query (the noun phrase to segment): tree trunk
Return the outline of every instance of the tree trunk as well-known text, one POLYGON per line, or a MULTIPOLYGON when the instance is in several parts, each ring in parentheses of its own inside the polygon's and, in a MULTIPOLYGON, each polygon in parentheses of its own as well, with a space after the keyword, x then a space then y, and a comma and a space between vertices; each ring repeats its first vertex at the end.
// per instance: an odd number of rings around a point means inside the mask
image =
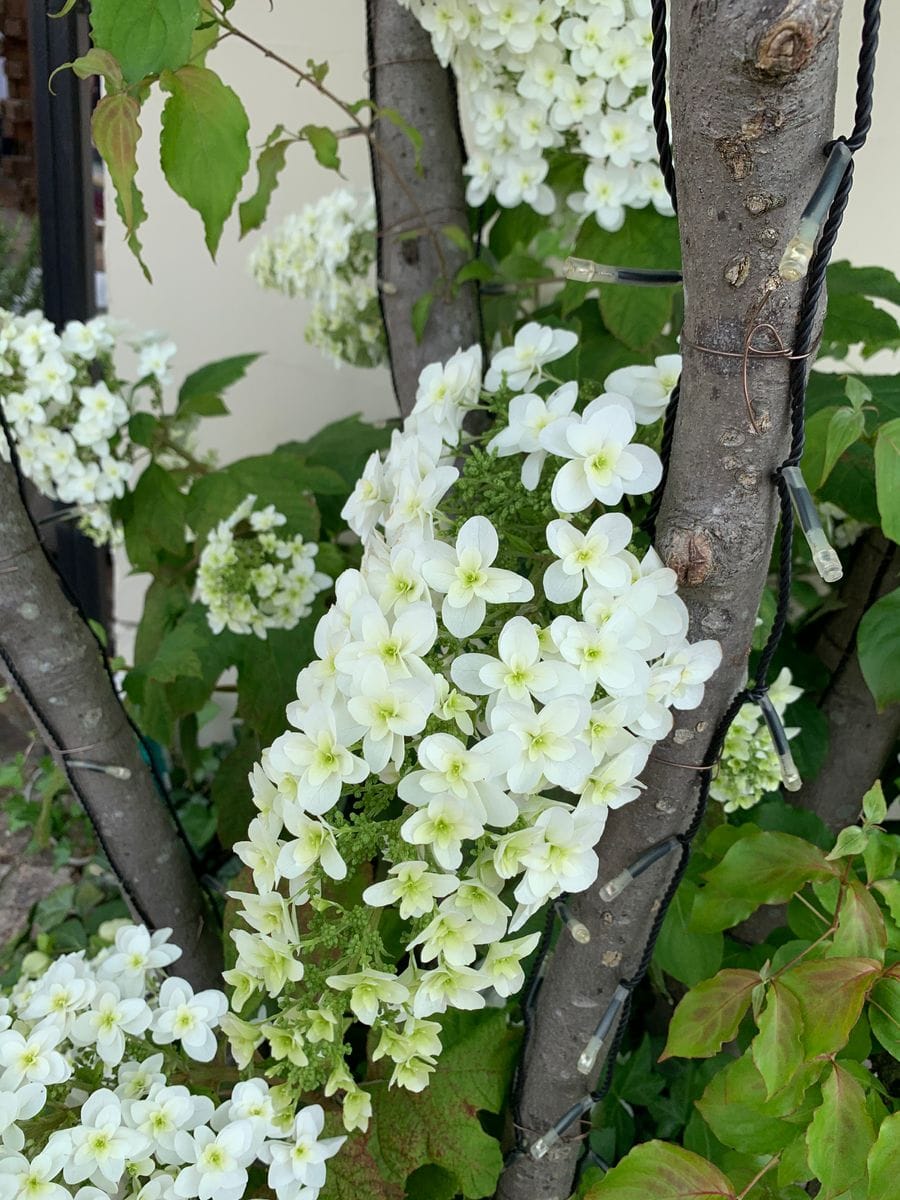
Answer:
POLYGON ((368 52, 370 95, 378 110, 392 110, 421 136, 420 153, 400 124, 384 116, 376 117, 372 146, 372 166, 378 211, 378 277, 394 387, 401 413, 406 417, 414 404, 419 372, 428 363, 444 359, 482 339, 477 287, 473 281, 457 287, 453 279, 472 254, 442 231, 450 226, 467 236, 469 228, 462 171, 464 154, 453 75, 439 65, 429 37, 413 15, 395 0, 368 0, 368 52), (415 305, 426 305, 432 297, 420 340, 414 329, 415 305))
POLYGON ((816 646, 817 655, 832 675, 820 704, 829 726, 828 754, 819 775, 803 787, 796 799, 798 804, 817 813, 834 832, 858 820, 862 796, 880 775, 900 733, 900 705, 892 705, 879 714, 861 672, 855 645, 860 619, 873 603, 896 588, 900 563, 896 546, 873 528, 862 537, 841 593, 843 606, 826 620, 816 646))
MULTIPOLYGON (((670 853, 609 904, 602 901, 598 890, 650 846, 689 825, 698 797, 699 773, 714 731, 744 681, 758 604, 767 575, 778 513, 772 471, 783 461, 789 441, 788 363, 781 359, 752 359, 749 364, 750 415, 743 391, 741 352, 757 321, 770 321, 790 348, 804 287, 778 283, 778 261, 824 166, 823 148, 832 135, 840 0, 676 0, 672 6, 671 101, 685 284, 682 391, 666 490, 657 524, 659 552, 676 572, 691 616, 691 638, 718 638, 724 660, 696 711, 676 714, 676 729, 650 758, 642 800, 611 814, 599 848, 599 884, 574 899, 572 910, 592 933, 586 947, 562 933, 540 992, 524 1056, 519 1122, 529 1146, 597 1083, 603 1057, 588 1080, 575 1066, 621 980, 634 975, 678 857, 670 853)), ((567 1198, 583 1140, 576 1124, 542 1160, 519 1154, 507 1166, 497 1195, 504 1200, 567 1198)), ((753 344, 772 348, 759 333, 753 344)))
POLYGON ((83 805, 136 918, 152 929, 171 925, 174 939, 185 951, 177 970, 197 986, 220 986, 221 945, 187 851, 155 788, 154 781, 106 670, 96 639, 64 594, 20 499, 13 467, 0 463, 0 667, 26 706, 37 731, 83 805), (122 778, 72 765, 78 760, 120 768, 122 778))

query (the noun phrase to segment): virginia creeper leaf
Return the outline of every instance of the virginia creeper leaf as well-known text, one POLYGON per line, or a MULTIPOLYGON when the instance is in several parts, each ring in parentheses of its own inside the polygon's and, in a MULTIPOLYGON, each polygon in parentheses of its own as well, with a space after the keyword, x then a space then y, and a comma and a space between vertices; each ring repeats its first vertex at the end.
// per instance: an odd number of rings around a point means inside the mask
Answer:
POLYGON ((724 941, 721 932, 707 933, 694 931, 690 926, 690 918, 698 890, 695 884, 689 880, 683 880, 668 910, 654 950, 654 963, 680 982, 692 987, 719 971, 722 961, 724 941))
POLYGON ((886 977, 877 983, 871 994, 867 1011, 873 1034, 884 1047, 895 1058, 900 1059, 900 978, 886 977))
POLYGON ((205 67, 186 66, 175 72, 164 71, 159 85, 170 94, 163 109, 161 143, 161 161, 166 178, 173 190, 202 216, 209 251, 215 257, 225 222, 232 210, 250 161, 248 137, 249 121, 240 98, 212 71, 205 67))
POLYGON ((875 465, 877 501, 884 534, 894 542, 900 542, 900 417, 883 424, 878 432, 875 447, 875 465))
POLYGON ((135 182, 138 167, 137 158, 137 146, 142 134, 139 122, 140 106, 136 100, 125 94, 112 94, 101 98, 94 109, 91 122, 92 136, 97 149, 105 163, 116 191, 119 210, 126 228, 127 237, 133 235, 144 216, 143 206, 135 202, 141 198, 135 182))
POLYGON ((865 415, 861 411, 848 408, 841 408, 834 413, 829 423, 826 437, 825 458, 819 486, 824 484, 841 455, 862 436, 865 429, 865 415))
POLYGON ((821 1200, 839 1197, 865 1178, 867 1156, 875 1138, 875 1131, 865 1103, 865 1093, 857 1080, 835 1062, 822 1087, 822 1103, 815 1113, 807 1131, 808 1162, 816 1178, 822 1183, 821 1200))
POLYGON ((654 1140, 638 1145, 597 1184, 587 1192, 585 1200, 646 1200, 651 1196, 656 1200, 686 1200, 702 1197, 706 1200, 734 1200, 735 1193, 730 1181, 716 1166, 697 1155, 676 1145, 654 1140))
POLYGON ((868 1155, 868 1189, 867 1200, 892 1200, 896 1197, 897 1181, 897 1165, 900 1160, 900 1111, 888 1117, 881 1123, 877 1138, 868 1155))
POLYGON ((883 961, 887 943, 887 933, 884 919, 877 903, 868 890, 859 880, 851 878, 844 895, 839 914, 838 926, 827 954, 831 957, 861 957, 883 961))
POLYGON ((204 397, 219 397, 221 393, 244 377, 248 368, 261 356, 257 354, 246 354, 232 357, 208 364, 191 373, 185 380, 179 391, 178 410, 182 414, 186 411, 197 411, 196 403, 204 397))
POLYGON ((167 69, 176 69, 183 66, 190 58, 192 37, 199 18, 199 0, 92 0, 90 16, 94 44, 110 52, 119 62, 127 83, 134 83, 167 69))
POLYGON ((780 978, 781 984, 793 993, 800 1005, 804 1028, 803 1039, 806 1059, 836 1052, 845 1045, 859 1017, 866 998, 881 972, 881 964, 869 958, 828 958, 819 960, 806 960, 789 969, 780 978))
POLYGON ((314 152, 317 161, 325 168, 340 171, 339 141, 333 130, 325 126, 311 125, 306 125, 299 131, 301 136, 308 140, 314 152))
POLYGON ((757 1068, 764 1081, 769 1097, 777 1092, 791 1080, 803 1060, 802 1029, 802 1018, 799 1004, 794 995, 775 980, 769 987, 765 1004, 758 1021, 758 1032, 751 1045, 751 1052, 757 1068))
POLYGON ((287 149, 294 143, 294 139, 284 139, 267 143, 260 153, 257 160, 258 182, 257 189, 253 196, 239 205, 240 228, 242 237, 261 226, 265 219, 271 199, 285 165, 287 149))
POLYGON ((668 1039, 660 1060, 674 1056, 687 1057, 710 1057, 718 1052, 723 1043, 734 1039, 740 1022, 750 1006, 753 988, 760 982, 759 972, 736 969, 727 969, 693 987, 682 999, 671 1018, 668 1039))
POLYGON ((783 1095, 767 1101, 765 1084, 748 1053, 727 1065, 712 1078, 696 1106, 716 1137, 724 1144, 743 1153, 763 1154, 776 1153, 792 1141, 797 1132, 796 1125, 784 1118, 794 1114, 803 1104, 806 1091, 814 1076, 815 1068, 804 1068, 783 1095))

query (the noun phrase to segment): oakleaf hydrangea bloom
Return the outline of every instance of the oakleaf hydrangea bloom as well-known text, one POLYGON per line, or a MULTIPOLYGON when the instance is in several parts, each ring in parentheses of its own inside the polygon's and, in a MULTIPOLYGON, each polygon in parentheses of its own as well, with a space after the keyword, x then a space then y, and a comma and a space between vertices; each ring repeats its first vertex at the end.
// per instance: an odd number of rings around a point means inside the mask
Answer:
MULTIPOLYGON (((365 1128, 371 1103, 345 1063, 345 1031, 355 1021, 370 1028, 376 1056, 393 1062, 390 1084, 418 1092, 427 1085, 441 1049, 439 1015, 451 1009, 481 1009, 490 991, 507 998, 519 989, 537 937, 523 927, 548 901, 592 886, 599 868, 596 847, 610 812, 635 801, 653 744, 671 732, 675 712, 696 707, 721 657, 718 643, 687 641, 687 609, 676 593, 676 578, 622 512, 603 509, 653 488, 661 476, 658 456, 637 438, 638 416, 628 388, 579 401, 577 382, 552 379, 578 342, 574 333, 530 323, 483 368, 477 347, 423 369, 413 414, 385 453, 372 456, 342 513, 362 544, 361 563, 335 580, 335 603, 316 625, 314 661, 300 671, 285 730, 262 754, 249 779, 257 814, 235 851, 253 879, 232 895, 244 927, 234 929, 233 1013, 223 1019, 240 1062, 265 1038, 276 1070, 289 1073, 293 1095, 315 1088, 342 1099, 346 1129, 365 1128), (478 403, 496 418, 488 434, 467 434, 462 418, 478 403)), ((272 1151, 271 1186, 318 1179, 318 1158, 306 1152, 305 1131, 296 1152, 272 1151)))
POLYGON ((208 624, 215 634, 227 629, 239 634, 253 634, 265 640, 267 629, 292 629, 310 613, 315 595, 331 586, 331 578, 315 569, 316 543, 305 543, 301 536, 281 537, 275 531, 286 524, 287 518, 271 505, 255 512, 256 496, 251 494, 208 535, 200 556, 197 578, 197 597, 207 609, 208 624))
POLYGON ((656 161, 649 92, 651 64, 650 7, 646 0, 406 0, 402 0, 428 32, 441 63, 452 64, 469 111, 473 147, 465 171, 468 177, 467 200, 477 207, 492 194, 503 208, 526 204, 543 215, 553 211, 557 199, 547 181, 551 154, 563 149, 584 157, 583 189, 567 197, 576 212, 592 215, 603 228, 614 231, 622 226, 626 209, 653 205, 665 215, 672 211, 656 161))
MULTIPOLYGON (((267 1171, 278 1200, 315 1200, 326 1181, 327 1161, 339 1151, 345 1137, 322 1137, 326 1115, 318 1104, 295 1112, 284 1091, 245 1070, 245 1078, 235 1083, 230 1068, 213 1069, 194 1092, 191 1082, 197 1062, 209 1064, 221 1047, 215 1031, 228 1006, 224 993, 212 989, 196 993, 185 980, 161 975, 182 953, 167 940, 171 930, 148 931, 124 922, 92 958, 82 951, 45 963, 36 977, 24 974, 1 1003, 10 1023, 0 1034, 0 1198, 32 1197, 36 1200, 100 1200, 104 1197, 139 1197, 143 1200, 243 1200, 249 1186, 249 1170, 267 1171)), ((367 1094, 358 1089, 353 1118, 366 1111, 367 1094)))
MULTIPOLYGON (((777 792, 781 785, 781 774, 778 759, 759 706, 747 703, 740 710, 726 736, 720 762, 711 782, 710 795, 722 804, 725 812, 752 808, 768 793, 777 792)), ((793 684, 790 669, 784 668, 770 686, 769 695, 780 717, 784 718, 786 708, 802 695, 802 689, 793 684)), ((800 731, 798 726, 785 729, 788 738, 794 738, 800 731)))
POLYGON ((376 255, 376 217, 373 197, 363 198, 345 189, 339 189, 290 216, 276 232, 259 240, 250 258, 250 269, 258 285, 291 296, 299 295, 311 303, 312 309, 305 333, 306 340, 327 355, 337 366, 344 361, 357 366, 377 366, 385 360, 385 339, 373 274, 376 255))
MULTIPOLYGON (((128 425, 142 391, 148 394, 152 408, 159 410, 175 345, 156 334, 130 335, 103 315, 86 322, 72 321, 60 332, 37 310, 20 317, 0 309, 0 402, 15 441, 22 471, 44 495, 73 506, 79 525, 97 545, 119 540, 120 532, 110 519, 109 502, 122 497, 132 474, 136 454, 141 448, 130 439, 128 425), (113 355, 119 345, 139 352, 137 383, 127 383, 118 377, 113 355)), ((8 460, 10 451, 0 430, 0 458, 8 460)))

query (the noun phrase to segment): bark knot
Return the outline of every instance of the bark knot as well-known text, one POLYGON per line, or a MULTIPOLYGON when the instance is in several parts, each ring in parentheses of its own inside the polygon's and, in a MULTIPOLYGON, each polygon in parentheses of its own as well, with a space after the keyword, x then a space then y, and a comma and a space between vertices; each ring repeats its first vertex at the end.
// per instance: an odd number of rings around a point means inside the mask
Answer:
POLYGON ((665 557, 666 565, 675 571, 680 585, 690 587, 699 586, 705 582, 711 573, 713 565, 713 554, 712 539, 707 531, 700 529, 689 530, 681 529, 673 532, 665 557))

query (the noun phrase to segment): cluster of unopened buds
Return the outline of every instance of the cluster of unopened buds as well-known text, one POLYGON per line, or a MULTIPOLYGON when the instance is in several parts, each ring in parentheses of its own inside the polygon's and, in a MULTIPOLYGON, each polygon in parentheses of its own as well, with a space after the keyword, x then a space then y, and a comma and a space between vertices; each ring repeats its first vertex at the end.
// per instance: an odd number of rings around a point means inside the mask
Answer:
POLYGON ((338 1151, 345 1138, 322 1138, 324 1111, 314 1104, 296 1113, 282 1090, 252 1076, 224 1084, 230 1073, 216 1033, 227 1020, 225 995, 216 989, 196 992, 183 978, 162 976, 182 952, 167 941, 169 929, 150 934, 144 927, 120 924, 114 942, 89 959, 83 952, 68 954, 25 975, 0 1002, 0 1196, 5 1200, 170 1200, 238 1200, 253 1192, 250 1175, 266 1181, 278 1200, 315 1200, 326 1179, 326 1161, 338 1151))
POLYGON ((595 849, 610 811, 636 799, 649 753, 673 726, 673 710, 694 708, 721 656, 718 643, 687 641, 687 614, 674 577, 616 506, 657 486, 662 468, 655 450, 636 438, 640 424, 660 416, 676 362, 616 373, 617 389, 580 404, 576 384, 549 381, 544 368, 574 350, 577 335, 531 323, 484 368, 476 346, 422 371, 414 411, 383 457, 373 454, 343 514, 364 545, 361 566, 338 577, 335 603, 317 625, 314 662, 300 672, 287 730, 265 752, 250 778, 257 814, 237 851, 252 875, 253 890, 239 893, 246 928, 234 932, 238 961, 226 978, 235 988, 236 1051, 247 1057, 265 1036, 275 1056, 290 1060, 307 1087, 323 1081, 353 1109, 347 1125, 366 1125, 369 1099, 343 1064, 343 1032, 354 1019, 374 1028, 376 1055, 394 1063, 390 1082, 417 1091, 426 1085, 441 1049, 439 1016, 449 1008, 478 1009, 491 989, 505 998, 519 991, 538 935, 522 929, 550 900, 590 887, 599 871, 595 849), (508 528, 458 508, 468 475, 480 462, 494 464, 476 502, 483 513, 505 486, 514 513, 541 497, 547 517, 531 529, 515 517, 508 528), (337 885, 375 856, 384 864, 363 892, 363 910, 343 907, 337 885), (485 445, 463 456, 463 419, 481 403, 497 418, 485 445), (379 932, 379 912, 396 907, 405 959, 400 971, 379 932))
POLYGON ((271 505, 255 512, 256 495, 248 495, 229 517, 219 523, 208 536, 200 556, 197 578, 197 597, 207 609, 208 624, 215 634, 227 629, 238 634, 253 634, 264 639, 268 629, 292 629, 309 614, 316 595, 331 585, 331 578, 315 569, 316 543, 305 543, 301 536, 281 537, 277 531, 287 524, 287 518, 271 505))
MULTIPOLYGON (((159 402, 176 346, 158 335, 133 336, 104 316, 86 322, 70 321, 59 334, 39 310, 20 317, 0 309, 0 402, 14 438, 22 471, 44 495, 72 506, 81 528, 99 545, 119 538, 108 511, 111 500, 122 497, 132 473, 137 446, 129 438, 128 423, 136 407, 137 384, 127 384, 118 378, 112 355, 120 343, 138 351, 138 384, 142 384, 153 402, 159 402)), ((0 458, 9 459, 9 447, 0 431, 0 458)))
POLYGON ((338 189, 288 217, 275 232, 260 239, 251 255, 250 270, 260 287, 306 299, 312 306, 305 333, 306 339, 339 365, 342 361, 358 366, 376 366, 384 361, 386 348, 374 276, 376 253, 376 216, 373 196, 362 197, 346 189, 338 189))
POLYGON ((552 154, 562 148, 585 156, 583 191, 569 195, 568 202, 578 213, 593 214, 603 229, 619 230, 627 209, 653 204, 664 215, 673 212, 656 161, 649 91, 651 64, 650 0, 441 0, 402 0, 430 34, 436 54, 444 65, 452 64, 468 104, 474 148, 467 165, 469 204, 479 205, 492 194, 504 208, 524 203, 542 214, 552 212, 556 198, 547 180, 552 154))

